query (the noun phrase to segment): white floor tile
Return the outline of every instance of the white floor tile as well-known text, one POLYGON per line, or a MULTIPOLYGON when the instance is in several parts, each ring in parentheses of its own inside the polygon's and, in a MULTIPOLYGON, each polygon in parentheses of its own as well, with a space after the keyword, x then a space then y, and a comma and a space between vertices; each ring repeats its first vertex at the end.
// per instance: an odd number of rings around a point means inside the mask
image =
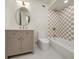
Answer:
POLYGON ((44 51, 37 48, 36 48, 34 52, 34 54, 27 54, 14 57, 9 58, 12 59, 64 59, 64 58, 51 48, 48 50, 46 50, 44 51))

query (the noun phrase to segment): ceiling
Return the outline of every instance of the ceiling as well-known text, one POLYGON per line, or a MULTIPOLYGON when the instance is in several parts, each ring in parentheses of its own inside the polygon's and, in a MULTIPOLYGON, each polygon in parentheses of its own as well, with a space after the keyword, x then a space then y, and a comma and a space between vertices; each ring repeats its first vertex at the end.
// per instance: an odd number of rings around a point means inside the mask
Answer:
POLYGON ((68 6, 74 4, 74 0, 40 0, 44 3, 49 7, 55 10, 59 10, 63 9, 68 6))

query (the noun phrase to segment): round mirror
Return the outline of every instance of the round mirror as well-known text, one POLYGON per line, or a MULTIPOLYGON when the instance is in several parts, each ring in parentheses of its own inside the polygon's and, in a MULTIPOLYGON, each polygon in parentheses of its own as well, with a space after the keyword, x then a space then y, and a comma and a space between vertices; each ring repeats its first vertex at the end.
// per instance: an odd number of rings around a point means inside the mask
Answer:
POLYGON ((18 25, 23 26, 28 25, 30 21, 29 11, 24 7, 20 7, 22 8, 17 9, 16 16, 16 21, 18 25))

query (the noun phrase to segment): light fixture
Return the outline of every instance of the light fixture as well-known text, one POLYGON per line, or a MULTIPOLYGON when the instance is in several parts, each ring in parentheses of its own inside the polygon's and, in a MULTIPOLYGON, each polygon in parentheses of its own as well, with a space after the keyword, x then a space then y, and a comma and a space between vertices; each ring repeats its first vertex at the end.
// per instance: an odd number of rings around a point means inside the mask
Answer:
POLYGON ((68 3, 68 0, 65 0, 64 2, 65 4, 68 3))
POLYGON ((30 9, 30 2, 22 1, 16 0, 17 4, 17 5, 21 6, 25 6, 26 8, 30 9))

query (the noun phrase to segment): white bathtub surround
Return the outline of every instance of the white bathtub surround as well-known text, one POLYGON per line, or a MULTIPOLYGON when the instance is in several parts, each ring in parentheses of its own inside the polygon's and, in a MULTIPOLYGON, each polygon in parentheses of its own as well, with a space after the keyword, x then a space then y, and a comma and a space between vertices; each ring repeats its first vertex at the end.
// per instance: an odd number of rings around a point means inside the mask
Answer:
POLYGON ((23 55, 10 58, 11 59, 63 59, 63 57, 55 51, 54 50, 50 48, 49 50, 45 51, 39 50, 41 49, 36 48, 34 54, 27 54, 23 55))
POLYGON ((74 41, 72 41, 74 40, 70 41, 60 38, 51 38, 50 40, 52 48, 61 54, 64 58, 65 59, 74 59, 74 41))

